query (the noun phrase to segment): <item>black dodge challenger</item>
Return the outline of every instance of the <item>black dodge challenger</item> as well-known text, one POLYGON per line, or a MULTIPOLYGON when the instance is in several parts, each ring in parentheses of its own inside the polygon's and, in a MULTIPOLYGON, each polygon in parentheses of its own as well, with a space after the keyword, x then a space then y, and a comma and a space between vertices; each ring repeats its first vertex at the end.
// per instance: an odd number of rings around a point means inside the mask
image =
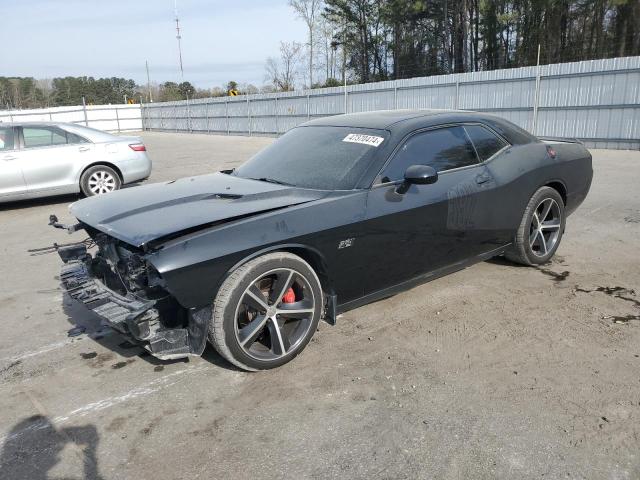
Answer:
POLYGON ((88 239, 57 248, 64 264, 60 278, 69 295, 109 322, 111 326, 162 359, 201 355, 208 340, 224 358, 244 370, 261 370, 279 366, 293 359, 309 342, 321 317, 331 323, 343 312, 498 255, 525 265, 545 264, 556 252, 564 231, 566 217, 578 207, 588 193, 592 178, 591 154, 579 142, 566 139, 541 140, 505 120, 488 115, 457 111, 398 110, 342 115, 310 121, 288 132, 235 170, 138 187, 78 201, 69 208, 79 222, 66 227, 52 215, 50 224, 71 231, 86 230, 88 239))

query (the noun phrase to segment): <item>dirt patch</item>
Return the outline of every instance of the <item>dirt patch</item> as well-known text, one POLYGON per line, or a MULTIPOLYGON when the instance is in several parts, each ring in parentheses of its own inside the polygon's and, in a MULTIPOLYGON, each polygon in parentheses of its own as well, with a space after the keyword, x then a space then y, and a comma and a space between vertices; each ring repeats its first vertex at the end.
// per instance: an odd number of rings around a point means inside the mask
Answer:
MULTIPOLYGON (((576 286, 575 291, 589 294, 598 292, 605 294, 632 304, 640 309, 640 301, 635 298, 633 298, 636 294, 634 289, 618 286, 600 286, 593 289, 588 289, 576 286)), ((616 324, 627 324, 633 321, 640 320, 640 314, 628 314, 626 315, 603 315, 601 319, 610 320, 616 324)))
POLYGON ((136 361, 134 360, 136 359, 127 359, 129 360, 118 362, 110 367, 113 369, 120 369, 136 361))
POLYGON ((18 360, 11 363, 7 366, 1 369, 0 370, 0 374, 7 372, 13 368, 20 365, 23 362, 20 360, 18 360))
POLYGON ((128 419, 128 417, 122 416, 116 416, 105 428, 105 430, 110 432, 114 432, 120 430, 125 424, 128 419))
POLYGON ((632 315, 618 316, 604 315, 602 318, 606 320, 610 320, 614 323, 619 324, 626 324, 632 321, 636 320, 640 320, 640 315, 632 315))
POLYGON ((538 270, 542 272, 544 274, 551 277, 555 283, 566 281, 565 280, 569 277, 570 273, 569 271, 564 271, 559 273, 553 271, 549 269, 539 267, 538 270))
POLYGON ((640 301, 631 297, 635 295, 635 291, 636 290, 618 286, 608 287, 610 286, 600 286, 593 289, 587 289, 577 286, 576 286, 574 291, 585 293, 589 293, 600 292, 631 303, 640 308, 640 301))
POLYGON ((104 352, 106 353, 101 353, 94 357, 90 359, 89 365, 93 368, 103 368, 104 364, 114 359, 115 355, 110 352, 104 352))
POLYGON ((140 433, 144 436, 148 436, 152 434, 152 433, 160 423, 162 419, 161 417, 157 416, 152 419, 147 426, 140 430, 140 433))

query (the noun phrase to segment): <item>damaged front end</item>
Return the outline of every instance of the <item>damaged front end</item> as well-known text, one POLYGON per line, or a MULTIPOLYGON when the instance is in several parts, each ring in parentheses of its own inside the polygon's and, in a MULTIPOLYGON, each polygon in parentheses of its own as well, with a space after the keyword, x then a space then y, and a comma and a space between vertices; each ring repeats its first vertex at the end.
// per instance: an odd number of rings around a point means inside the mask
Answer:
POLYGON ((185 309, 167 292, 165 284, 159 273, 146 259, 142 251, 110 236, 82 225, 90 236, 90 240, 78 243, 55 247, 64 263, 60 278, 65 289, 72 298, 82 303, 108 323, 112 328, 139 344, 159 359, 173 359, 202 354, 206 345, 208 325, 212 308, 185 309))

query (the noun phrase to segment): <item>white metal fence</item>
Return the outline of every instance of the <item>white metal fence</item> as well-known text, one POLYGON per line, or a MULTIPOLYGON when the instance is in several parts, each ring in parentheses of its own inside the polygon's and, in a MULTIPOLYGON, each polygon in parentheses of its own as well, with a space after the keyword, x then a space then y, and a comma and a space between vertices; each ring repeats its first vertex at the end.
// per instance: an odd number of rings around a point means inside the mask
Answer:
POLYGON ((44 109, 12 110, 0 111, 0 122, 7 122, 46 121, 74 123, 105 131, 116 132, 142 130, 141 110, 140 105, 121 104, 123 105, 100 105, 53 107, 44 109))
POLYGON ((593 148, 640 149, 640 57, 619 58, 491 71, 417 78, 305 91, 203 99, 142 105, 143 128, 149 130, 251 135, 278 135, 309 119, 337 114, 385 109, 427 108, 464 109, 487 112, 503 117, 540 136, 557 136, 578 138, 593 148))

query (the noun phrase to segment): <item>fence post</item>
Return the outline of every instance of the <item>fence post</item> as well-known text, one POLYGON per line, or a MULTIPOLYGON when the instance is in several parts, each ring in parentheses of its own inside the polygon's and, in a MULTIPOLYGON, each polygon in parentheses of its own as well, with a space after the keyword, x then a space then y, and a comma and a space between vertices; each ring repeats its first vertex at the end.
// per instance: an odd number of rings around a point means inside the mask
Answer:
POLYGON ((540 43, 538 46, 537 58, 536 75, 535 92, 534 96, 533 115, 533 119, 531 133, 536 136, 537 122, 539 102, 539 95, 541 79, 540 72, 540 43))
POLYGON ((460 83, 457 79, 456 82, 456 89, 455 104, 455 108, 456 110, 459 109, 459 91, 460 83))
POLYGON ((274 98, 275 102, 275 132, 277 136, 279 134, 278 107, 278 97, 276 97, 274 98))
POLYGON ((398 86, 394 85, 394 109, 398 109, 397 94, 397 87, 398 86))
POLYGON ((178 120, 177 111, 177 105, 174 101, 173 118, 174 116, 175 126, 175 132, 177 133, 179 130, 178 120))
POLYGON ((229 137, 230 133, 230 127, 229 114, 228 107, 229 99, 228 96, 225 100, 225 110, 226 122, 227 134, 229 137))
POLYGON ((252 135, 252 123, 251 118, 250 101, 250 97, 248 93, 247 96, 247 109, 248 127, 248 131, 250 138, 252 135))
POLYGON ((209 134, 210 133, 209 120, 209 107, 210 103, 208 100, 205 104, 205 117, 207 133, 209 134))
MULTIPOLYGON (((120 128, 120 124, 118 110, 117 106, 116 105, 115 110, 117 125, 117 130, 119 134, 121 130, 120 128)), ((144 122, 142 122, 142 125, 144 131, 144 122)), ((141 118, 142 120, 142 115, 141 118)))
POLYGON ((84 116, 85 126, 89 127, 88 126, 88 121, 86 105, 85 97, 83 96, 82 95, 83 112, 84 116))
POLYGON ((348 112, 348 95, 346 82, 345 80, 344 91, 344 113, 347 114, 348 112))
POLYGON ((310 95, 311 94, 307 93, 307 120, 311 119, 310 118, 310 95))
POLYGON ((149 115, 150 111, 146 108, 144 108, 142 102, 140 105, 141 117, 141 119, 143 131, 147 130, 151 130, 149 124, 151 123, 150 120, 149 115))
POLYGON ((187 94, 186 104, 187 106, 187 131, 190 133, 192 133, 191 122, 190 107, 189 98, 187 94))

